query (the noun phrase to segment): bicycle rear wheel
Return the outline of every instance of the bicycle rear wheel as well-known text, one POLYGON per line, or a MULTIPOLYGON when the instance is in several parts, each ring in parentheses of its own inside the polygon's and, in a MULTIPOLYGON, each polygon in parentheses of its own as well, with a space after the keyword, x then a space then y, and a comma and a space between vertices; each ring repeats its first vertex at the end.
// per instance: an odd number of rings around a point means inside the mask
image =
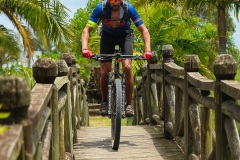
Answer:
POLYGON ((118 150, 120 141, 121 127, 122 109, 121 111, 122 99, 122 87, 121 80, 119 79, 115 79, 115 80, 112 87, 112 96, 111 100, 112 108, 111 125, 111 129, 112 143, 112 149, 114 150, 118 150))

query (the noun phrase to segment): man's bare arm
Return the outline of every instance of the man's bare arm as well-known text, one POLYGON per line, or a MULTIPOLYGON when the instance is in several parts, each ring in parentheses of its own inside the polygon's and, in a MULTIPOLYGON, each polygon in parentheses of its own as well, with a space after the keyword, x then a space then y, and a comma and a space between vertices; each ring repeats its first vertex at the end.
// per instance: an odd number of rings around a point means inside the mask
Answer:
POLYGON ((141 25, 137 27, 140 32, 141 32, 142 36, 145 46, 145 51, 151 51, 150 40, 150 35, 148 30, 144 24, 141 25))
POLYGON ((88 43, 90 36, 90 32, 94 29, 92 28, 91 27, 86 25, 84 29, 83 28, 82 37, 82 49, 88 49, 88 43))

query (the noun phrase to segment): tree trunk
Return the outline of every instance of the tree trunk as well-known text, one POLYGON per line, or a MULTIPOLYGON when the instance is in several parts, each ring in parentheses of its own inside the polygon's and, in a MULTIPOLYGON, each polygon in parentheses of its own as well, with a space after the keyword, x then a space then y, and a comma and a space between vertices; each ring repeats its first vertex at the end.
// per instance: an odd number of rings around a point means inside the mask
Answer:
POLYGON ((225 12, 225 8, 226 8, 223 4, 219 4, 218 7, 218 28, 219 44, 219 54, 226 54, 226 20, 225 16, 226 16, 225 12))

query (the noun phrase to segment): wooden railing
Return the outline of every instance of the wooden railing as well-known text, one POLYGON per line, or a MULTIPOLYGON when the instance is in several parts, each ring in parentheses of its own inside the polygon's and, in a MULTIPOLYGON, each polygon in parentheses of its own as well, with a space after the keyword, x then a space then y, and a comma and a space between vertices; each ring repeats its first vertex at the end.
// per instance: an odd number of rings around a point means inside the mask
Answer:
MULTIPOLYGON (((239 134, 236 125, 240 120, 240 105, 237 103, 240 98, 240 82, 234 80, 237 69, 237 64, 231 55, 218 55, 215 61, 213 70, 216 80, 208 79, 200 74, 200 62, 197 55, 186 55, 183 67, 176 65, 173 60, 173 47, 165 44, 162 48, 162 63, 158 65, 158 58, 156 57, 142 68, 142 77, 136 77, 137 84, 134 90, 135 124, 155 124, 164 126, 164 135, 166 139, 174 139, 178 142, 185 154, 187 159, 214 159, 218 160, 229 159, 240 160, 240 147, 239 134)), ((12 159, 58 159, 73 158, 73 144, 77 139, 77 130, 82 125, 88 125, 88 105, 86 99, 86 92, 83 86, 79 73, 79 67, 75 63, 75 58, 68 54, 63 54, 61 60, 57 61, 53 61, 49 59, 38 59, 33 66, 33 74, 37 83, 30 92, 25 79, 17 77, 0 77, 0 104, 2 104, 1 112, 11 112, 10 117, 0 120, 0 124, 7 128, 7 131, 0 134, 0 157, 5 160, 12 159)))
POLYGON ((10 160, 18 159, 25 160, 51 159, 55 160, 60 159, 73 159, 73 145, 77 140, 77 130, 82 125, 88 125, 88 111, 85 90, 79 74, 80 69, 78 65, 75 64, 76 60, 69 54, 62 54, 61 60, 56 61, 46 58, 38 59, 33 66, 33 75, 37 83, 30 92, 25 78, 13 77, 0 77, 0 84, 1 88, 0 97, 0 104, 2 104, 2 108, 0 112, 11 112, 10 117, 0 120, 0 124, 8 130, 0 134, 0 160, 10 160))
POLYGON ((164 135, 166 139, 174 139, 178 142, 185 154, 187 159, 202 159, 200 160, 214 159, 218 160, 229 159, 240 160, 240 144, 238 130, 236 126, 236 121, 240 123, 240 107, 237 102, 240 98, 240 82, 234 80, 237 70, 237 66, 236 62, 231 55, 226 54, 217 56, 214 65, 214 73, 216 80, 209 79, 203 76, 199 73, 200 69, 200 62, 197 55, 186 55, 184 62, 184 67, 179 66, 173 62, 173 47, 170 45, 164 45, 162 48, 162 64, 157 64, 156 60, 145 65, 142 69, 142 77, 138 77, 136 86, 134 92, 134 103, 136 115, 134 120, 135 124, 156 124, 164 126, 164 135))

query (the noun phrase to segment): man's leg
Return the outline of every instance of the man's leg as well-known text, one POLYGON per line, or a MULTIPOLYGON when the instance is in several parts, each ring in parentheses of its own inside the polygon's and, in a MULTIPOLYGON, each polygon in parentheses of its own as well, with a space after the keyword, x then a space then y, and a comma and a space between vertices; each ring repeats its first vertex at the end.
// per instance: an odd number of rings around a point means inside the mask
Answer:
POLYGON ((101 63, 101 74, 100 83, 102 98, 101 107, 100 105, 99 113, 103 116, 107 116, 108 112, 107 110, 108 106, 109 101, 108 103, 107 101, 108 93, 108 74, 111 70, 111 62, 103 62, 105 63, 101 63))
POLYGON ((132 117, 134 114, 134 109, 132 105, 131 106, 132 98, 133 84, 134 82, 132 72, 131 64, 131 60, 124 60, 123 63, 123 72, 125 73, 125 77, 126 81, 125 80, 126 87, 125 92, 126 90, 126 98, 125 115, 128 117, 132 117))
POLYGON ((105 63, 101 63, 101 76, 100 83, 102 98, 103 101, 107 101, 108 91, 108 74, 111 70, 111 62, 103 62, 105 63))
MULTIPOLYGON (((134 109, 131 105, 132 99, 132 94, 134 81, 133 77, 132 72, 131 60, 127 59, 122 62, 123 71, 125 74, 125 78, 126 90, 125 88, 126 94, 126 100, 125 113, 127 117, 132 117, 134 114, 134 109)), ((132 55, 133 53, 134 35, 135 34, 129 33, 131 34, 127 34, 125 38, 123 39, 123 43, 121 44, 121 48, 124 54, 127 55, 132 55)))
POLYGON ((132 73, 131 60, 127 59, 125 60, 124 60, 122 64, 123 64, 123 71, 125 74, 125 78, 126 82, 125 80, 126 88, 126 103, 129 105, 131 105, 132 99, 133 84, 134 82, 132 73))

